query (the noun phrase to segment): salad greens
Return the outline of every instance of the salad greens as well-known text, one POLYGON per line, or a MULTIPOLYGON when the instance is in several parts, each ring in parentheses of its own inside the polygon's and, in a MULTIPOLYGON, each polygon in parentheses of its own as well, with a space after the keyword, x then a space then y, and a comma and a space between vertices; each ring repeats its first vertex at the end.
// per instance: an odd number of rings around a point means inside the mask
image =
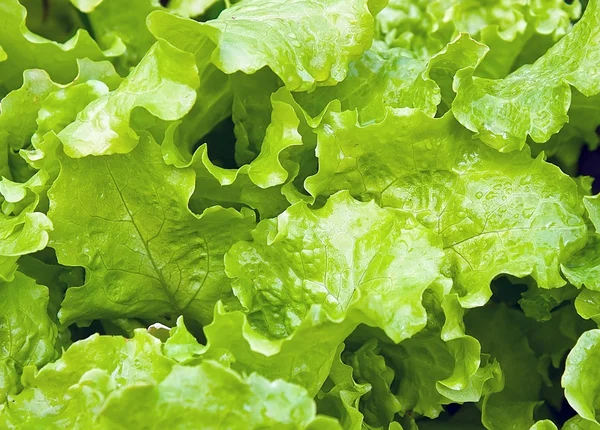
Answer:
POLYGON ((600 0, 170 0, 1 0, 0 13, 0 429, 434 429, 547 430, 600 429, 600 195, 580 165, 600 144, 600 0))

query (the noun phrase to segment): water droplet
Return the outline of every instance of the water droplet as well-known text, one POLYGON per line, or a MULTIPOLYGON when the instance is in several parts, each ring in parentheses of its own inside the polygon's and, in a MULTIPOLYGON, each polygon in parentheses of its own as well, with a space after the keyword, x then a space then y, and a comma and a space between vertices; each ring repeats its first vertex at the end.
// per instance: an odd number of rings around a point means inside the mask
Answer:
POLYGON ((427 150, 431 150, 433 148, 433 144, 432 146, 431 142, 427 142, 425 143, 425 147, 427 150))
POLYGON ((481 199, 483 196, 483 192, 480 191, 476 193, 476 197, 477 199, 481 199))
POLYGON ((594 66, 590 66, 592 67, 589 67, 588 72, 590 75, 594 75, 598 74, 598 68, 594 66))

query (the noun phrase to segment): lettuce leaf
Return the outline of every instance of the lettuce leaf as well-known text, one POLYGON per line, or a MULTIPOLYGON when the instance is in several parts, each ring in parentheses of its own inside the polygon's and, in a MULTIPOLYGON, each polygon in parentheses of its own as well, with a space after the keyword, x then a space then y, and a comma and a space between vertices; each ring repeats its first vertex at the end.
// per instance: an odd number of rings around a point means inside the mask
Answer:
POLYGON ((531 275, 542 288, 555 288, 565 284, 560 274, 559 262, 566 262, 574 252, 582 247, 587 237, 582 205, 576 183, 554 166, 545 162, 542 156, 532 160, 528 150, 502 155, 475 139, 448 114, 441 118, 431 118, 418 111, 406 110, 390 110, 381 122, 360 126, 355 112, 329 113, 318 129, 317 155, 319 159, 319 171, 305 181, 306 189, 315 197, 346 189, 362 200, 373 199, 384 207, 395 207, 414 213, 420 222, 440 234, 451 263, 448 274, 455 279, 464 305, 471 307, 484 304, 490 297, 489 283, 497 276, 504 273, 522 277, 531 275), (550 246, 549 252, 531 252, 540 247, 550 246), (555 229, 548 229, 547 217, 551 217, 555 229), (548 255, 548 260, 538 260, 539 255, 548 255), (487 259, 481 259, 482 252, 486 253, 487 259))
POLYGON ((597 380, 594 376, 597 371, 594 363, 596 362, 595 357, 598 352, 600 331, 596 329, 590 330, 581 335, 572 351, 568 355, 564 373, 562 379, 562 384, 565 389, 565 395, 571 405, 583 419, 590 421, 595 424, 598 424, 595 405, 597 401, 597 380))
POLYGON ((543 430, 600 428, 596 409, 600 311, 600 199, 594 179, 600 128, 599 0, 131 0, 0 0, 0 429, 120 429, 139 428, 421 430, 434 429, 543 430))
POLYGON ((123 53, 117 47, 113 47, 104 53, 87 31, 79 29, 73 37, 63 44, 42 37, 29 31, 25 24, 27 12, 25 7, 16 0, 6 0, 0 7, 0 15, 2 19, 0 27, 0 44, 3 48, 3 52, 6 59, 0 63, 0 94, 4 95, 7 92, 20 86, 23 76, 23 72, 28 69, 43 69, 55 80, 62 83, 70 82, 77 74, 77 59, 87 58, 97 61, 123 53))
POLYGON ((227 282, 223 268, 223 255, 230 245, 246 237, 255 217, 247 212, 213 207, 197 217, 186 207, 194 185, 194 173, 189 169, 177 169, 163 164, 159 146, 147 134, 130 154, 106 158, 90 157, 75 159, 61 156, 61 172, 49 192, 50 204, 49 217, 55 226, 50 245, 56 250, 59 262, 71 266, 84 266, 87 271, 85 286, 69 289, 60 313, 61 320, 67 324, 77 320, 125 317, 166 318, 185 313, 204 323, 210 322, 214 304, 226 288, 227 282), (116 247, 110 238, 120 237, 120 245, 116 247), (131 164, 140 166, 134 173, 130 169, 131 164))
POLYGON ((226 273, 233 279, 232 285, 233 291, 249 314, 249 322, 259 330, 275 337, 283 337, 292 334, 314 305, 318 304, 332 320, 342 320, 351 308, 363 314, 363 322, 380 327, 396 342, 409 338, 420 330, 426 323, 426 315, 421 303, 423 291, 441 277, 440 268, 442 253, 440 240, 406 213, 391 209, 382 209, 373 203, 359 203, 343 192, 331 197, 323 208, 311 212, 303 203, 295 204, 274 220, 263 220, 253 232, 253 242, 237 242, 225 256, 226 273))
POLYGON ((453 104, 453 112, 459 122, 469 129, 477 133, 481 140, 500 151, 507 152, 522 148, 528 135, 536 142, 546 142, 553 134, 557 133, 568 120, 567 112, 571 101, 571 85, 588 98, 600 93, 600 82, 597 65, 600 61, 600 51, 596 48, 600 42, 600 2, 591 0, 582 18, 566 36, 549 49, 547 53, 532 64, 523 66, 502 80, 495 80, 473 77, 473 69, 466 68, 457 73, 454 83, 454 89, 457 94, 453 104))
POLYGON ((195 100, 195 89, 198 85, 197 71, 192 56, 162 42, 157 42, 117 89, 87 105, 74 121, 61 131, 58 135, 64 145, 65 152, 72 157, 84 157, 88 155, 102 155, 116 153, 126 153, 132 150, 138 142, 139 137, 131 127, 129 121, 132 110, 138 106, 163 120, 175 120, 180 118, 191 109, 195 100))
POLYGON ((6 283, 0 283, 0 294, 3 305, 0 315, 0 341, 3 347, 0 357, 0 380, 2 388, 0 392, 0 402, 5 402, 7 395, 16 394, 20 386, 19 377, 25 366, 41 366, 48 363, 57 357, 61 351, 58 347, 58 333, 56 321, 56 316, 52 317, 49 313, 49 292, 47 287, 38 284, 32 279, 18 272, 13 281, 6 283))

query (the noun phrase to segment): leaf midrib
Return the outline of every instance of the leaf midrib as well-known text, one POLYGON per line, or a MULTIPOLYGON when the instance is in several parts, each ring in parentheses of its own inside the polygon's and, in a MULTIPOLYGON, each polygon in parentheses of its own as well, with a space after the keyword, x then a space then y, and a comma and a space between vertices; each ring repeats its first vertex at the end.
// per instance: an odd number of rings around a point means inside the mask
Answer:
POLYGON ((125 209, 136 232, 146 252, 146 254, 155 272, 156 272, 159 283, 173 310, 177 312, 180 310, 169 291, 167 282, 166 282, 162 273, 153 257, 146 241, 145 241, 140 229, 135 221, 132 213, 128 206, 126 201, 120 189, 113 173, 107 160, 105 160, 106 168, 125 209))

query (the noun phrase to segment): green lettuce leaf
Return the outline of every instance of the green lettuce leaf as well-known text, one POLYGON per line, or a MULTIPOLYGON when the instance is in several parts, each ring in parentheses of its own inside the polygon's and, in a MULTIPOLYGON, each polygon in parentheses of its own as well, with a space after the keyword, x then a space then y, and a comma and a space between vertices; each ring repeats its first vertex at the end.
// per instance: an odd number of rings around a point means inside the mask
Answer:
POLYGON ((315 396, 328 376, 333 362, 339 354, 338 349, 343 340, 351 333, 358 323, 355 319, 348 318, 341 322, 332 321, 319 305, 313 306, 300 324, 292 334, 284 338, 278 338, 253 329, 245 312, 226 310, 224 304, 219 302, 215 310, 213 322, 204 328, 207 343, 206 350, 201 352, 200 356, 206 359, 212 359, 231 364, 231 368, 243 374, 256 372, 270 379, 283 379, 306 388, 311 396, 315 396))
POLYGON ((198 85, 197 69, 193 58, 189 53, 183 52, 163 42, 156 42, 138 65, 116 90, 94 101, 78 114, 76 120, 61 131, 58 135, 64 145, 65 152, 72 157, 83 157, 89 155, 100 155, 129 152, 138 144, 139 136, 131 127, 129 121, 132 110, 137 107, 141 107, 163 120, 175 120, 180 118, 191 109, 195 100, 195 89, 198 85))
POLYGON ((360 384, 356 382, 353 373, 354 371, 352 366, 346 364, 342 361, 341 354, 344 348, 344 344, 341 344, 337 355, 331 366, 331 370, 316 398, 318 412, 333 417, 337 418, 343 428, 350 430, 361 430, 363 425, 364 418, 359 408, 363 396, 367 395, 372 389, 371 385, 366 383, 360 384))
POLYGON ((428 290, 423 300, 428 312, 428 322, 424 330, 397 345, 384 337, 379 339, 379 345, 371 338, 351 357, 358 382, 370 382, 373 387, 371 394, 365 395, 363 410, 366 422, 376 427, 387 426, 398 411, 403 415, 436 418, 444 410, 442 406, 452 403, 476 402, 485 395, 502 389, 502 375, 498 363, 481 354, 481 348, 476 339, 464 334, 463 312, 455 295, 448 295, 444 298, 428 290), (365 354, 372 356, 369 360, 365 354), (378 368, 378 373, 372 373, 378 368))
POLYGON ((600 330, 596 329, 587 331, 578 339, 576 344, 572 350, 568 355, 562 380, 562 385, 565 390, 565 395, 569 403, 582 418, 598 425, 597 416, 598 391, 599 393, 598 382, 600 377, 597 365, 597 355, 600 351, 600 330))
POLYGON ((517 312, 501 305, 489 306, 472 310, 465 317, 467 332, 479 340, 483 351, 488 353, 498 360, 505 380, 504 388, 500 392, 488 394, 482 402, 482 423, 489 430, 501 430, 530 428, 534 424, 533 413, 535 407, 541 403, 538 399, 542 383, 542 377, 537 371, 537 358, 530 346, 523 329, 525 317, 517 312))
POLYGON ((31 175, 31 171, 25 167, 25 161, 18 156, 18 151, 29 146, 31 139, 37 128, 37 118, 43 102, 50 93, 57 90, 59 86, 53 82, 45 71, 33 69, 26 71, 23 75, 23 85, 18 89, 12 91, 0 101, 0 174, 9 179, 24 181, 31 175))
POLYGON ((28 254, 44 249, 49 242, 49 233, 53 228, 52 222, 45 214, 36 210, 40 201, 39 194, 45 189, 44 185, 46 181, 44 172, 32 176, 26 183, 16 183, 4 178, 0 180, 0 199, 1 203, 0 218, 0 280, 8 281, 12 280, 16 269, 19 256, 28 254))
POLYGON ((294 204, 276 219, 261 221, 252 234, 254 241, 236 243, 225 257, 226 272, 233 280, 232 285, 233 291, 249 314, 249 322, 260 331, 276 337, 289 336, 300 324, 314 304, 319 304, 333 320, 343 320, 351 307, 363 313, 364 322, 381 327, 396 342, 408 338, 422 329, 426 322, 425 310, 421 304, 421 297, 426 288, 440 278, 440 266, 443 254, 440 248, 439 238, 416 222, 410 215, 393 209, 381 209, 373 203, 361 203, 354 200, 346 193, 339 193, 329 199, 323 209, 311 210, 303 203, 294 204))
POLYGON ((376 38, 385 42, 389 47, 398 47, 413 52, 417 58, 425 59, 435 54, 450 40, 452 28, 448 31, 445 25, 440 29, 436 19, 430 8, 431 2, 427 1, 391 0, 388 4, 376 17, 376 38))
POLYGON ((581 292, 577 297, 575 301, 575 306, 578 313, 581 317, 585 319, 589 319, 593 320, 596 324, 600 324, 600 291, 590 290, 586 288, 582 288, 581 292))
MULTIPOLYGON (((219 70, 211 61, 211 55, 215 48, 215 44, 206 36, 198 32, 197 22, 170 14, 158 12, 148 15, 147 24, 154 37, 179 49, 194 54, 199 77, 199 85, 196 92, 196 101, 187 115, 181 119, 181 125, 177 128, 179 133, 177 146, 186 160, 190 160, 199 143, 203 143, 202 139, 207 135, 220 123, 232 114, 232 77, 219 70)), ((158 135, 156 140, 160 141, 158 135)))
POLYGON ((37 114, 40 109, 43 102, 50 93, 61 87, 53 82, 50 77, 45 71, 37 69, 27 70, 23 75, 23 83, 20 88, 12 91, 0 101, 1 111, 0 109, 1 141, 4 146, 16 150, 28 146, 30 138, 36 130, 37 126, 36 122, 37 114), (21 120, 19 123, 17 119, 21 120))
POLYGON ((586 420, 579 416, 575 416, 567 421, 562 428, 562 430, 596 430, 600 429, 600 425, 597 424, 591 421, 586 420))
POLYGON ((215 362, 207 361, 193 367, 175 366, 165 379, 155 385, 143 385, 131 386, 113 395, 104 405, 100 417, 106 428, 148 428, 157 429, 174 426, 187 429, 193 423, 202 423, 202 427, 208 429, 231 428, 264 428, 303 429, 313 426, 317 429, 340 429, 336 422, 322 417, 316 418, 316 409, 314 403, 303 388, 280 380, 270 381, 256 373, 243 377, 215 362), (216 405, 228 405, 220 408, 216 405))
MULTIPOLYGON (((60 85, 51 81, 48 75, 35 70, 26 72, 23 87, 10 93, 4 100, 22 103, 27 109, 14 111, 22 114, 17 121, 16 116, 6 115, 6 124, 22 124, 18 127, 7 126, 6 130, 13 133, 3 135, 16 144, 9 151, 13 177, 23 182, 13 182, 3 178, 0 194, 4 194, 3 212, 9 215, 20 216, 35 209, 38 220, 42 223, 47 219, 39 216, 47 211, 48 204, 46 192, 58 174, 59 168, 56 152, 61 143, 56 134, 75 119, 76 115, 90 102, 114 89, 121 80, 110 63, 81 60, 78 64, 79 72, 74 81, 66 85, 60 85)), ((42 238, 36 250, 41 250, 48 241, 42 238)))
POLYGON ((600 194, 593 196, 584 196, 583 201, 587 211, 590 221, 593 225, 595 231, 590 231, 588 235, 588 240, 584 248, 563 265, 562 270, 565 275, 570 282, 577 287, 584 286, 593 291, 600 291, 600 236, 598 232, 600 228, 600 194))
POLYGON ((567 3, 560 0, 554 0, 541 2, 513 1, 489 1, 483 2, 452 0, 448 1, 437 0, 431 1, 391 0, 389 4, 377 17, 378 38, 384 40, 389 46, 400 47, 414 52, 419 58, 427 58, 433 55, 458 34, 465 33, 489 47, 490 51, 477 69, 477 76, 502 78, 518 64, 523 64, 531 58, 535 59, 569 31, 572 25, 571 21, 580 17, 582 5, 577 1, 567 3))
POLYGON ((590 233, 586 247, 576 254, 563 266, 562 271, 570 282, 577 287, 585 286, 594 291, 600 291, 600 236, 596 233, 590 233))
MULTIPOLYGON (((350 2, 338 0, 327 0, 323 2, 312 0, 253 0, 241 2, 222 12, 217 20, 187 26, 188 38, 203 38, 208 36, 216 45, 212 58, 213 63, 225 73, 230 74, 240 71, 249 75, 268 65, 281 79, 289 90, 304 91, 314 88, 317 83, 331 85, 343 80, 346 75, 348 62, 357 58, 370 46, 373 32, 373 19, 366 0, 354 0, 350 2)), ((164 12, 153 12, 150 16, 150 25, 166 18, 164 12)))
POLYGON ((0 422, 7 428, 32 429, 42 427, 92 428, 96 429, 157 428, 167 425, 179 428, 190 428, 201 421, 204 428, 260 428, 271 427, 295 429, 313 428, 318 429, 339 429, 337 422, 329 418, 317 416, 315 404, 303 388, 281 380, 269 380, 257 374, 242 376, 215 361, 204 361, 191 366, 181 366, 163 353, 164 344, 140 328, 131 340, 116 336, 93 336, 70 347, 60 359, 36 372, 32 365, 26 368, 23 378, 24 388, 20 394, 10 396, 10 401, 0 408, 0 422), (223 401, 227 395, 229 402, 223 401))
POLYGON ((127 317, 168 318, 183 313, 203 323, 210 322, 214 305, 228 285, 223 269, 223 255, 235 241, 246 238, 253 223, 253 215, 216 207, 211 208, 198 217, 188 210, 188 201, 194 187, 194 173, 189 169, 178 169, 163 164, 159 146, 147 135, 142 135, 140 144, 131 154, 75 159, 61 156, 61 173, 49 192, 50 202, 49 216, 55 227, 51 242, 60 263, 69 266, 80 265, 87 269, 86 285, 69 289, 60 314, 62 322, 68 323, 78 320, 127 317))
POLYGON ((345 354, 345 360, 352 366, 354 379, 359 383, 372 388, 360 398, 360 410, 364 415, 364 420, 369 426, 382 427, 392 422, 396 413, 400 412, 403 408, 402 398, 398 399, 391 391, 390 386, 395 378, 395 372, 386 362, 385 358, 381 355, 377 340, 373 338, 356 351, 350 354, 345 354))
POLYGON ((55 359, 60 351, 56 349, 58 334, 57 325, 54 318, 49 315, 49 291, 45 286, 39 285, 32 279, 18 272, 12 282, 0 282, 0 298, 2 305, 0 312, 0 365, 0 402, 4 404, 7 395, 15 395, 20 388, 19 377, 24 367, 30 365, 41 366, 55 359))
POLYGON ((188 362, 194 358, 201 355, 206 349, 206 346, 200 344, 197 340, 188 330, 184 322, 183 317, 178 317, 175 327, 171 328, 168 333, 168 336, 163 345, 163 352, 166 356, 175 360, 180 363, 188 362))
POLYGON ((37 116, 36 121, 37 127, 31 138, 31 147, 20 151, 20 155, 31 167, 46 171, 54 180, 58 164, 52 153, 56 145, 55 141, 60 142, 56 135, 76 120, 78 114, 91 103, 115 90, 122 81, 121 77, 117 74, 112 64, 107 62, 94 62, 87 60, 80 60, 78 64, 78 74, 74 81, 67 85, 57 86, 42 99, 37 110, 37 116))
POLYGON ((31 366, 26 368, 23 378, 24 390, 19 394, 11 397, 0 413, 0 422, 5 421, 8 428, 32 428, 63 426, 74 428, 104 428, 95 424, 97 414, 102 410, 103 404, 114 390, 131 385, 162 381, 169 373, 175 362, 161 355, 161 341, 140 330, 131 341, 120 337, 94 336, 74 344, 57 361, 46 366, 38 372, 31 366))
POLYGON ((546 419, 546 420, 537 421, 537 422, 533 424, 530 428, 530 430, 558 430, 557 426, 550 420, 546 419))
POLYGON ((153 0, 137 0, 128 2, 126 6, 117 0, 70 0, 73 5, 87 15, 87 19, 90 30, 102 48, 107 49, 118 46, 121 52, 118 61, 125 71, 128 66, 135 66, 149 49, 155 40, 146 25, 146 16, 154 10, 161 9, 160 2, 153 0))
POLYGON ((538 287, 530 278, 526 278, 527 290, 521 293, 521 297, 517 302, 527 317, 534 319, 539 322, 547 321, 552 318, 552 311, 566 302, 575 298, 579 292, 573 285, 569 284, 559 288, 551 289, 543 289, 538 287))
POLYGON ((473 77, 474 68, 465 68, 457 73, 454 83, 454 89, 457 94, 452 107, 453 112, 458 121, 469 129, 477 133, 478 137, 487 144, 503 152, 513 151, 523 147, 528 135, 536 142, 546 142, 553 134, 557 133, 568 120, 567 112, 571 101, 571 85, 585 96, 590 97, 600 93, 600 81, 598 71, 600 60, 600 50, 596 48, 600 43, 600 1, 590 0, 583 17, 568 34, 553 46, 533 64, 523 66, 502 80, 495 80, 473 77))
POLYGON ((214 164, 209 157, 209 146, 201 145, 189 161, 176 144, 181 140, 177 128, 170 127, 167 131, 165 140, 162 145, 164 158, 168 163, 179 167, 190 166, 196 171, 196 189, 191 201, 191 208, 197 212, 216 204, 237 207, 245 205, 258 210, 261 216, 267 217, 276 216, 287 207, 288 203, 281 191, 281 185, 287 182, 290 177, 288 163, 293 147, 303 146, 303 139, 298 130, 300 122, 295 110, 288 101, 291 97, 286 89, 282 89, 271 97, 271 119, 264 136, 259 155, 249 163, 237 169, 222 168, 214 164))
POLYGON ((357 109, 362 123, 380 119, 386 115, 386 107, 401 108, 405 107, 418 109, 434 117, 442 98, 449 107, 452 101, 452 79, 457 71, 466 67, 475 67, 487 51, 486 47, 478 43, 465 34, 461 34, 428 60, 415 58, 412 53, 400 48, 389 49, 384 43, 377 43, 358 60, 350 64, 348 75, 344 81, 334 87, 321 87, 310 93, 299 93, 297 98, 302 106, 306 107, 311 114, 315 115, 322 111, 328 103, 335 99, 340 100, 344 111, 357 109))
POLYGON ((430 8, 439 22, 450 23, 455 27, 455 31, 467 32, 490 48, 490 51, 477 70, 478 77, 503 78, 519 64, 544 53, 546 49, 569 31, 572 25, 571 21, 581 17, 581 4, 577 1, 568 3, 560 0, 551 0, 546 2, 494 1, 483 3, 454 1, 450 8, 444 7, 444 2, 438 1, 430 8))
POLYGON ((63 44, 46 39, 29 31, 25 24, 27 10, 16 0, 5 0, 0 6, 0 43, 7 58, 0 63, 0 96, 20 86, 23 78, 23 72, 28 69, 41 69, 46 71, 54 81, 62 83, 70 82, 75 78, 77 71, 77 59, 88 58, 95 61, 103 60, 109 56, 119 55, 121 51, 117 49, 107 52, 102 51, 91 36, 84 30, 79 30, 73 37, 63 44))
POLYGON ((530 144, 534 152, 543 150, 548 156, 552 156, 555 163, 559 165, 563 171, 572 175, 576 174, 578 170, 578 163, 583 147, 587 145, 592 150, 596 149, 600 141, 600 135, 595 131, 600 124, 600 94, 590 97, 586 97, 578 91, 574 89, 572 93, 571 103, 568 110, 569 121, 559 132, 551 137, 549 141, 542 145, 534 144, 530 144))
POLYGON ((213 6, 219 2, 219 0, 171 0, 167 5, 168 9, 172 11, 176 14, 186 17, 197 17, 204 14, 206 12, 213 6))
POLYGON ((314 196, 329 195, 344 188, 361 200, 374 199, 379 205, 399 208, 414 214, 420 222, 440 234, 451 263, 450 273, 455 280, 463 305, 470 307, 484 304, 490 297, 489 283, 498 275, 504 273, 520 277, 531 275, 542 288, 555 288, 565 284, 559 272, 560 265, 585 244, 587 233, 577 184, 555 166, 545 162, 541 156, 533 160, 527 150, 502 155, 475 139, 448 114, 441 118, 431 118, 419 111, 405 110, 389 110, 386 118, 380 122, 361 126, 355 112, 329 113, 317 130, 319 171, 305 181, 305 188, 314 196))
POLYGON ((545 430, 598 428, 596 360, 600 314, 600 198, 590 178, 600 137, 600 31, 600 0, 136 0, 0 0, 0 429, 253 428, 383 430, 545 430))
POLYGON ((61 324, 58 319, 58 314, 66 289, 71 286, 78 286, 83 285, 85 273, 82 267, 67 267, 60 265, 56 260, 56 256, 49 247, 41 251, 32 255, 21 257, 18 262, 18 273, 21 273, 33 279, 39 285, 43 285, 47 287, 49 291, 48 313, 51 317, 58 327, 58 337, 55 343, 57 350, 65 349, 72 344, 72 333, 69 327, 61 324))
POLYGON ((543 378, 546 386, 559 385, 559 381, 554 381, 552 376, 555 372, 555 369, 560 369, 566 354, 571 350, 582 333, 589 329, 594 328, 594 324, 588 321, 584 321, 577 312, 575 306, 571 303, 566 303, 551 313, 551 318, 547 321, 540 323, 535 323, 529 320, 527 321, 525 331, 528 339, 529 345, 539 359, 538 364, 538 371, 543 378))
POLYGON ((53 229, 53 225, 49 218, 44 214, 33 210, 34 205, 14 216, 6 216, 0 212, 0 280, 12 280, 17 266, 17 261, 19 256, 29 254, 45 248, 49 241, 49 233, 53 229))

